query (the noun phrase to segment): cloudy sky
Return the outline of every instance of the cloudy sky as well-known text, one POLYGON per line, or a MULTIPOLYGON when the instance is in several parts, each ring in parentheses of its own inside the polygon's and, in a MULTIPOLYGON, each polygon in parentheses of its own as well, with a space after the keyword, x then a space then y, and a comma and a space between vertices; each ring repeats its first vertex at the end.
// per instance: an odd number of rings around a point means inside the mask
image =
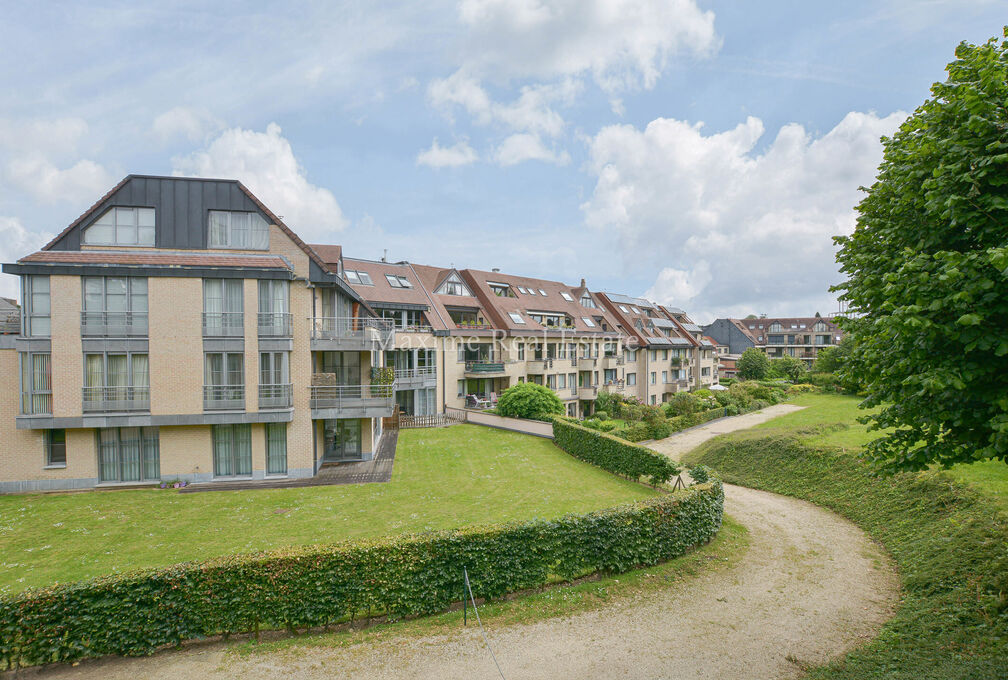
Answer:
MULTIPOLYGON (((999 33, 1005 18, 1001 1, 881 0, 836 2, 661 0, 487 0, 329 3, 161 2, 28 3, 0 0, 0 87, 0 258, 7 263, 38 247, 129 172, 239 178, 308 241, 341 243, 351 255, 449 265, 501 269, 576 283, 584 275, 592 288, 645 296, 689 309, 702 322, 719 315, 829 313, 837 307, 827 288, 838 280, 831 236, 851 231, 858 186, 870 183, 880 157, 879 136, 889 134, 924 99, 960 40, 981 41, 999 33)), ((0 292, 14 295, 17 283, 3 275, 0 292)))

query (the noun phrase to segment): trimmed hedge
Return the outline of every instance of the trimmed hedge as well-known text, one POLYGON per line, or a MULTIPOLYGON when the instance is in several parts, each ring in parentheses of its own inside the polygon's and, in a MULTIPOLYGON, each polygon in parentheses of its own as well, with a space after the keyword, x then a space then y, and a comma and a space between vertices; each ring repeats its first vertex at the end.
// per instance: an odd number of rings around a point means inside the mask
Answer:
POLYGON ((671 559, 712 538, 721 527, 724 494, 719 480, 709 484, 606 510, 556 519, 445 531, 387 539, 232 556, 27 591, 0 603, 0 663, 12 668, 111 655, 146 655, 163 646, 220 634, 327 625, 362 615, 386 614, 393 619, 442 611, 463 598, 462 566, 468 567, 474 592, 487 599, 546 584, 554 577, 570 579, 597 572, 621 572, 671 559))
POLYGON ((637 480, 643 477, 648 479, 651 484, 658 485, 668 481, 681 470, 673 461, 644 447, 628 443, 624 439, 590 429, 564 419, 556 418, 553 423, 554 443, 559 447, 571 455, 613 473, 637 480))

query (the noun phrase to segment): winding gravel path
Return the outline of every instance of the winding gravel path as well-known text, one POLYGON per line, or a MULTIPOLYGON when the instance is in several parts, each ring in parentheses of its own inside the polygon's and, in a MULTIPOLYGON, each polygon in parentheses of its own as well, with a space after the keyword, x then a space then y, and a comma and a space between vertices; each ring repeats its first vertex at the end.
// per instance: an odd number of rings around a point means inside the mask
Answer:
MULTIPOLYGON (((887 557, 863 532, 840 516, 803 501, 730 485, 726 487, 726 512, 749 528, 750 549, 735 567, 708 572, 678 582, 658 594, 618 600, 613 605, 589 612, 527 624, 490 628, 488 635, 507 679, 606 678, 776 678, 800 676, 802 665, 822 663, 871 638, 891 613, 898 598, 898 580, 887 557)), ((130 679, 166 677, 197 680, 224 678, 492 678, 499 677, 475 626, 449 634, 418 638, 392 635, 378 641, 335 648, 296 648, 244 657, 228 655, 222 646, 196 647, 143 659, 112 659, 56 669, 44 675, 61 678, 130 679)), ((746 428, 783 412, 779 406, 761 412, 719 421, 649 445, 674 457, 715 434, 746 428)))

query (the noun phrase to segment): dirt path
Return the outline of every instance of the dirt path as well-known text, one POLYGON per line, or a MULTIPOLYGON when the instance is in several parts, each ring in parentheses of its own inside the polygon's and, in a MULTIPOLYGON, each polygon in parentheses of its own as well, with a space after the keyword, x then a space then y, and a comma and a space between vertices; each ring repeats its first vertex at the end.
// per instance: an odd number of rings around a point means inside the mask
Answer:
MULTIPOLYGON (((726 511, 750 530, 750 549, 736 567, 704 573, 677 583, 657 595, 619 600, 607 608, 531 624, 489 628, 488 634, 506 678, 775 678, 799 676, 803 664, 819 664, 872 637, 897 601, 897 578, 887 558, 857 527, 832 513, 805 502, 760 491, 727 486, 726 511)), ((378 641, 335 648, 293 648, 268 654, 236 658, 220 647, 183 650, 145 659, 99 661, 46 674, 51 677, 109 679, 172 677, 181 680, 212 680, 216 678, 484 678, 499 677, 475 626, 451 634, 420 638, 391 635, 378 641)), ((671 453, 709 427, 708 438, 731 424, 749 428, 760 414, 752 414, 683 433, 677 443, 668 442, 671 453)))

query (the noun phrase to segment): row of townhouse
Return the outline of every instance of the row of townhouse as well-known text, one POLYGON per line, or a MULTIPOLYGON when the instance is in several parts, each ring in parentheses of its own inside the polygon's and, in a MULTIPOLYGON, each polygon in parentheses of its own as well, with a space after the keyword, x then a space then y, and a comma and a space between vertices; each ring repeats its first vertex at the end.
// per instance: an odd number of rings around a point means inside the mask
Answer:
POLYGON ((0 369, 8 387, 0 403, 0 434, 8 444, 0 454, 0 491, 63 489, 182 480, 199 483, 311 477, 327 464, 372 458, 380 443, 384 418, 396 412, 429 416, 453 407, 484 407, 510 386, 525 381, 546 385, 560 396, 571 416, 591 413, 598 390, 610 390, 657 405, 679 391, 710 385, 718 380, 714 347, 683 311, 634 298, 551 281, 491 272, 349 258, 338 245, 308 245, 238 181, 129 175, 39 251, 2 267, 22 280, 21 331, 0 336, 0 369))
POLYGON ((766 353, 771 358, 789 356, 801 359, 810 368, 820 349, 840 343, 843 332, 830 317, 817 316, 811 317, 781 317, 719 318, 703 327, 703 332, 718 345, 727 348, 725 354, 731 357, 737 357, 750 347, 754 347, 766 353))

